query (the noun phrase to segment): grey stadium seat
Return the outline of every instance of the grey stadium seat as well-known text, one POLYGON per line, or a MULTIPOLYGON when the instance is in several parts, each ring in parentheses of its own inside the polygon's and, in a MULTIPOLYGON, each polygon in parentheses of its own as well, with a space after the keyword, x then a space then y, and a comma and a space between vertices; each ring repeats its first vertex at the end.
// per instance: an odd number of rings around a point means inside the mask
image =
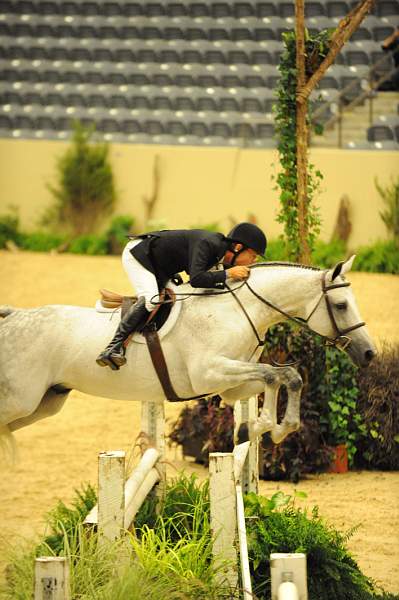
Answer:
POLYGON ((328 0, 326 7, 326 15, 331 18, 341 18, 349 13, 350 9, 348 2, 341 0, 328 0))
POLYGON ((397 0, 379 0, 377 4, 377 12, 380 17, 398 16, 398 4, 397 0))
POLYGON ((256 16, 260 18, 278 16, 278 2, 265 1, 267 2, 256 2, 256 16))
POLYGON ((393 128, 389 125, 379 124, 375 124, 368 128, 367 133, 367 139, 372 142, 387 141, 391 140, 395 141, 395 134, 393 128))

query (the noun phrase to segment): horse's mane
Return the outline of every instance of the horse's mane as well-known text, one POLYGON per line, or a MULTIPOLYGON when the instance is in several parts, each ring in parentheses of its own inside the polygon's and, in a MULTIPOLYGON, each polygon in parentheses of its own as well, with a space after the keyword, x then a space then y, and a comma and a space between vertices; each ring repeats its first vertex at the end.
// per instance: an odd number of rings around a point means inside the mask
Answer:
POLYGON ((284 262, 274 261, 270 261, 272 262, 260 262, 250 265, 250 268, 265 267, 277 267, 275 266, 290 267, 299 268, 309 270, 320 271, 321 269, 317 267, 306 265, 300 263, 284 262))

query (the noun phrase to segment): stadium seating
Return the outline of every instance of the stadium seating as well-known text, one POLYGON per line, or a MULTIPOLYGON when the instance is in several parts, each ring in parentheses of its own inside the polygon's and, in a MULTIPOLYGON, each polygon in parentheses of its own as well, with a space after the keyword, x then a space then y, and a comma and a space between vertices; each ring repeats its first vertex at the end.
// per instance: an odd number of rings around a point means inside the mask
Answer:
MULTIPOLYGON (((0 94, 2 101, 0 116, 1 136, 66 138, 73 118, 96 123, 98 135, 113 140, 143 143, 243 144, 255 147, 269 147, 273 142, 272 106, 275 100, 274 92, 279 79, 278 65, 283 49, 282 34, 294 27, 294 2, 282 0, 249 1, 241 0, 166 0, 158 1, 107 0, 0 0, 0 94)), ((364 88, 370 67, 378 62, 373 78, 383 75, 392 68, 392 60, 381 50, 381 42, 393 31, 397 9, 397 0, 379 0, 377 8, 362 24, 321 82, 314 99, 318 107, 328 106, 321 121, 332 114, 330 104, 343 89, 343 100, 348 103, 364 88)), ((350 10, 352 3, 344 0, 306 0, 307 27, 312 31, 336 26, 340 18, 350 10)), ((369 143, 397 142, 396 129, 391 125, 375 123, 368 130, 369 143)))

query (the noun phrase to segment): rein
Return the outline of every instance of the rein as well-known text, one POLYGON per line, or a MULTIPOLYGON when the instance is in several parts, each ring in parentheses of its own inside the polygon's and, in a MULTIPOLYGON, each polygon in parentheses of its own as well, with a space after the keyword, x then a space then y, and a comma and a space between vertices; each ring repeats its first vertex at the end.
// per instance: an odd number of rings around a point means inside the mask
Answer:
MULTIPOLYGON (((253 331, 258 343, 249 360, 252 358, 258 348, 266 345, 266 337, 262 340, 259 335, 254 324, 244 306, 238 297, 235 293, 245 285, 255 297, 264 304, 283 315, 289 320, 294 322, 302 328, 312 331, 308 324, 310 319, 317 309, 323 298, 326 300, 326 306, 331 323, 336 333, 335 337, 322 336, 325 340, 326 345, 333 346, 343 351, 350 345, 351 340, 346 334, 361 327, 365 326, 365 322, 360 322, 352 326, 342 329, 337 324, 328 294, 329 290, 351 286, 350 282, 335 283, 328 285, 326 282, 327 270, 322 271, 322 288, 321 293, 314 307, 305 320, 291 315, 270 301, 264 298, 257 293, 246 280, 234 288, 229 287, 225 282, 226 290, 215 291, 211 290, 199 292, 175 293, 175 301, 183 301, 193 296, 209 297, 210 296, 218 296, 230 293, 241 308, 253 331)), ((287 263, 277 263, 257 263, 251 267, 287 265, 287 263)), ((156 295, 152 300, 154 305, 171 302, 172 300, 168 299, 155 301, 156 295)), ((298 360, 290 363, 280 364, 274 361, 274 366, 290 366, 298 364, 298 360)), ((300 266, 304 268, 313 268, 293 263, 288 266, 300 266)))
MULTIPOLYGON (((306 319, 301 319, 291 315, 282 309, 258 294, 250 285, 247 280, 244 282, 252 294, 259 300, 274 310, 285 316, 289 320, 298 324, 301 328, 313 331, 309 326, 308 322, 315 312, 324 297, 329 317, 337 335, 333 338, 326 336, 321 336, 325 339, 326 345, 331 345, 343 351, 349 346, 352 340, 346 334, 361 327, 365 326, 365 322, 360 322, 352 326, 342 329, 337 324, 328 294, 329 290, 350 286, 350 282, 345 282, 327 285, 326 278, 328 271, 323 271, 322 276, 322 291, 314 307, 311 311, 306 319)), ((256 334, 259 346, 265 345, 266 338, 262 341, 257 333, 256 334)), ((250 321, 250 317, 240 302, 239 302, 248 320, 250 321)), ((234 297, 238 302, 238 299, 231 290, 234 297)), ((288 366, 295 363, 290 363, 283 366, 288 366)), ((253 323, 251 322, 252 328, 254 329, 253 323)))
MULTIPOLYGON (((245 279, 238 287, 231 288, 226 284, 226 291, 175 294, 174 299, 185 300, 192 296, 213 296, 230 293, 240 307, 251 327, 258 343, 248 360, 251 360, 258 348, 266 345, 266 334, 264 340, 259 336, 258 332, 245 307, 235 293, 245 285, 254 296, 261 302, 284 316, 290 321, 294 322, 302 328, 313 332, 308 323, 323 299, 325 298, 328 315, 336 333, 336 337, 323 336, 327 345, 333 346, 343 351, 349 346, 352 340, 346 334, 364 326, 366 322, 360 322, 344 329, 340 328, 336 321, 328 293, 329 290, 350 286, 350 282, 344 282, 328 285, 326 279, 328 271, 324 270, 322 274, 322 287, 320 295, 306 319, 295 317, 265 298, 259 295, 245 279)), ((175 392, 169 376, 168 370, 156 328, 150 324, 143 331, 146 338, 152 361, 167 399, 171 401, 179 401, 197 399, 209 396, 210 392, 187 398, 180 398, 175 392)), ((271 359, 272 366, 285 367, 299 364, 299 360, 288 363, 281 364, 271 359)), ((156 301, 152 300, 154 305, 170 302, 173 300, 164 299, 156 301)))
MULTIPOLYGON (((326 281, 327 271, 323 271, 322 276, 322 291, 315 305, 306 319, 301 319, 290 314, 258 294, 245 279, 244 283, 251 293, 261 302, 284 316, 289 320, 294 322, 302 328, 312 331, 308 323, 323 299, 325 298, 328 315, 336 333, 335 337, 322 336, 325 340, 326 345, 333 346, 340 350, 344 351, 350 344, 352 340, 346 334, 361 327, 365 326, 365 322, 360 322, 352 326, 342 329, 337 324, 328 294, 329 290, 350 286, 350 282, 345 282, 327 285, 326 281)), ((228 289, 240 307, 248 321, 254 333, 258 343, 249 360, 251 360, 254 354, 259 347, 263 347, 266 343, 266 335, 264 339, 260 338, 256 328, 244 306, 238 297, 235 293, 237 288, 233 289, 225 284, 228 289)), ((291 366, 299 364, 299 360, 281 364, 271 359, 273 366, 291 366)))

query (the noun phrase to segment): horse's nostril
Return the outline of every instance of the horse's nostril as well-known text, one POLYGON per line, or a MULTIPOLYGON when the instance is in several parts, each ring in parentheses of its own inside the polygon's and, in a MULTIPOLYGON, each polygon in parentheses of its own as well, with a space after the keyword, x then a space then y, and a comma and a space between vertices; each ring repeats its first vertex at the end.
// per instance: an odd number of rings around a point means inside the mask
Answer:
POLYGON ((369 349, 365 353, 365 357, 368 362, 369 362, 375 357, 375 353, 374 351, 369 349))

